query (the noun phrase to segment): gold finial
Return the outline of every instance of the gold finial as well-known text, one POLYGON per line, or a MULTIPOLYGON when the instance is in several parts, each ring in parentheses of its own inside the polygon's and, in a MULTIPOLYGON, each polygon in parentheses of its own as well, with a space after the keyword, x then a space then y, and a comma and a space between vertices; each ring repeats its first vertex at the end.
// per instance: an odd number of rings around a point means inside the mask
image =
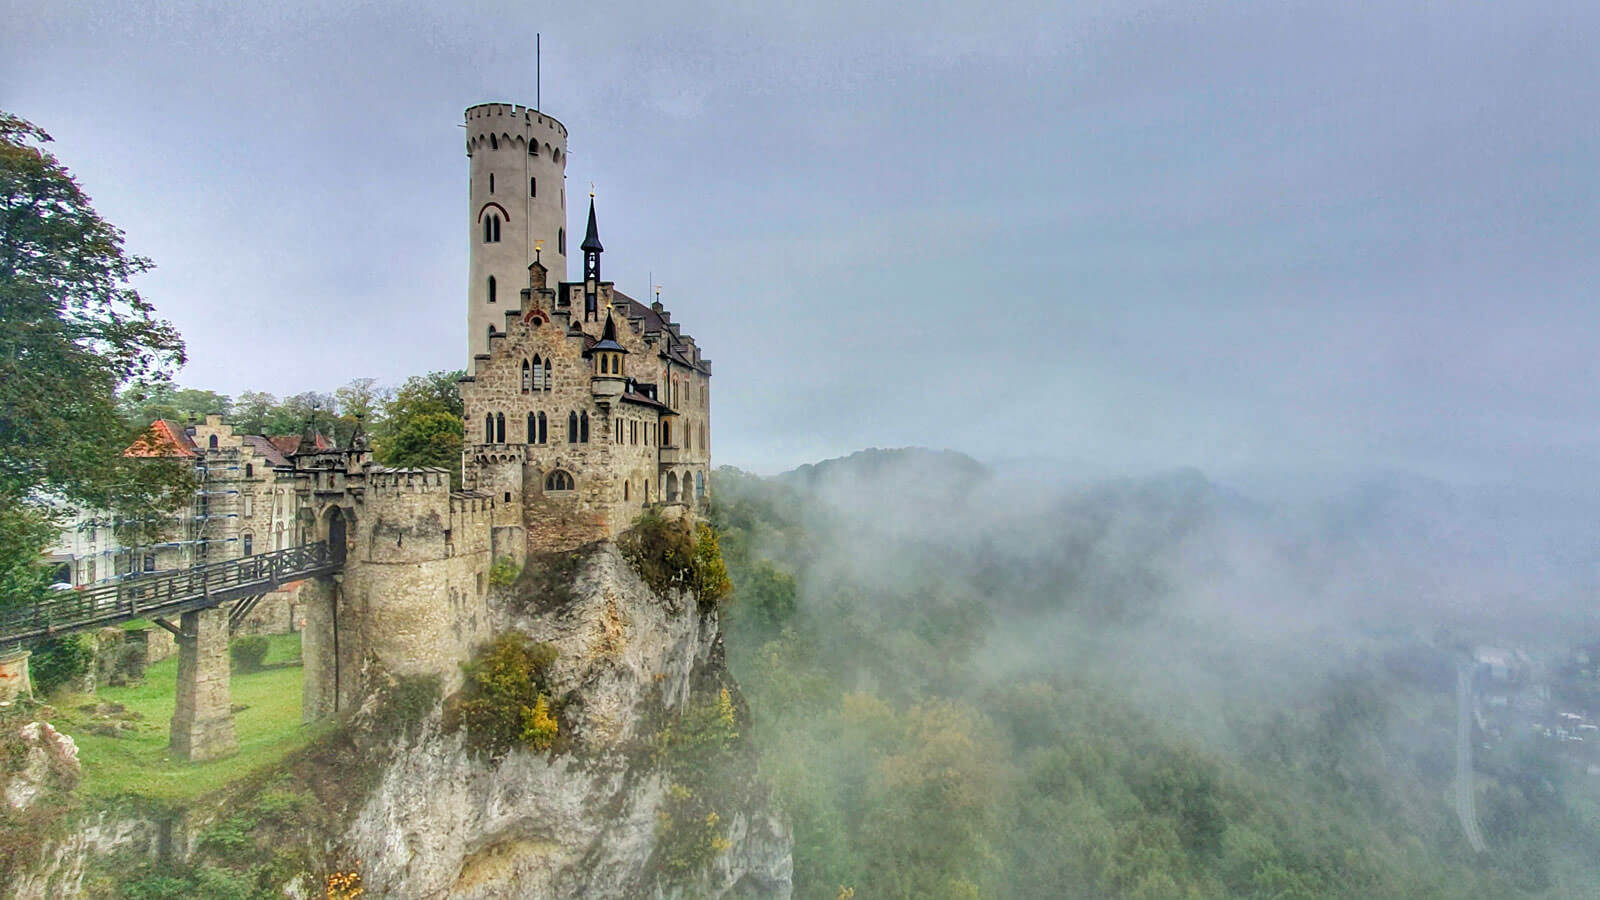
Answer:
POLYGON ((660 284, 655 284, 655 296, 658 301, 663 286, 660 284))
POLYGON ((590 187, 589 195, 592 200, 595 196, 595 187, 593 182, 591 182, 590 187))

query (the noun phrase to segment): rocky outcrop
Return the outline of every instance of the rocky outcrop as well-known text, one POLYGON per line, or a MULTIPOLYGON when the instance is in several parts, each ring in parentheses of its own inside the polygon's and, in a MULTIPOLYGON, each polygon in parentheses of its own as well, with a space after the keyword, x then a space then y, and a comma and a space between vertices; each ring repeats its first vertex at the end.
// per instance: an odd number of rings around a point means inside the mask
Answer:
POLYGON ((753 751, 707 801, 717 812, 723 847, 702 870, 673 879, 663 868, 658 840, 672 779, 651 748, 658 731, 698 698, 715 699, 732 684, 723 667, 718 617, 679 589, 660 596, 645 584, 613 545, 605 542, 585 556, 571 584, 547 597, 531 593, 527 579, 498 606, 504 624, 560 651, 549 676, 553 693, 565 699, 562 727, 567 739, 550 752, 515 751, 496 762, 470 750, 463 732, 449 732, 436 712, 412 744, 396 755, 344 834, 344 850, 359 866, 370 895, 423 898, 557 897, 789 897, 791 889, 791 837, 756 776, 753 751))

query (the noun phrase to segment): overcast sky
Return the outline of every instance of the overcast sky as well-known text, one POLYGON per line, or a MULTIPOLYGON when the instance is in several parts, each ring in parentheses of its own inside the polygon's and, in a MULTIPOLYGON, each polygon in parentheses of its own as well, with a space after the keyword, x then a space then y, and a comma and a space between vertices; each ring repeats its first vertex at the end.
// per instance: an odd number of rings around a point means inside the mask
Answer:
POLYGON ((189 341, 186 386, 285 394, 462 365, 468 239, 462 109, 480 101, 534 102, 534 32, 543 32, 543 109, 569 126, 573 189, 596 183, 608 278, 639 297, 653 271, 669 306, 714 362, 715 461, 769 471, 867 446, 949 446, 989 460, 1033 456, 1111 468, 1397 468, 1458 480, 1590 479, 1600 440, 1600 174, 1600 10, 1590 4, 1212 3, 657 4, 193 4, 0 0, 0 105, 46 128, 103 213, 159 268, 138 285, 189 341))

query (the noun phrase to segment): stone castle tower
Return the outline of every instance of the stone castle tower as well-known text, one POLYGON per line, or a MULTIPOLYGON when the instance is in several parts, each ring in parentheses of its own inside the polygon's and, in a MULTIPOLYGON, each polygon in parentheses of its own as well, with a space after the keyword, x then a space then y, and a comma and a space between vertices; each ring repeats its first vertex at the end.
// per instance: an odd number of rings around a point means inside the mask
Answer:
POLYGON ((468 361, 487 350, 489 329, 502 326, 500 311, 516 304, 518 291, 526 284, 527 267, 540 247, 544 263, 559 281, 566 276, 566 230, 565 168, 567 161, 567 128, 554 118, 520 105, 489 103, 469 107, 465 112, 466 150, 469 161, 469 206, 468 361))

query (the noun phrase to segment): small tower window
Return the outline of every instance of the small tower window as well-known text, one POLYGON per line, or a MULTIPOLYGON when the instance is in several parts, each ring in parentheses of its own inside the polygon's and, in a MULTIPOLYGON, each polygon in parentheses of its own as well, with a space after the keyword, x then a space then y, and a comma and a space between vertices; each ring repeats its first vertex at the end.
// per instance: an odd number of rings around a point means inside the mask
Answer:
POLYGON ((492 304, 497 302, 497 284, 495 276, 489 276, 487 280, 487 302, 492 304))
POLYGON ((568 433, 568 437, 569 443, 578 443, 578 423, 577 412, 569 412, 568 433))
POLYGON ((574 489, 574 483, 571 475, 564 471, 558 469, 551 472, 545 480, 545 491, 570 491, 574 489))
POLYGON ((625 502, 629 500, 631 491, 631 481, 624 481, 624 498, 625 502))
POLYGON ((547 443, 547 416, 542 410, 537 416, 538 428, 538 434, 537 443, 542 444, 547 443))
POLYGON ((498 144, 497 139, 495 135, 491 134, 490 137, 490 144, 492 150, 498 150, 498 144))
POLYGON ((537 180, 535 176, 530 179, 530 197, 537 197, 537 180))
POLYGON ((490 173, 489 177, 489 181, 488 192, 493 194, 495 189, 495 177, 493 173, 490 173))
POLYGON ((483 443, 493 443, 494 427, 494 418, 492 413, 486 413, 483 443))
POLYGON ((493 242, 500 242, 501 238, 501 221, 500 216, 496 215, 492 217, 493 235, 493 242))
POLYGON ((539 155, 539 142, 537 140, 530 142, 529 149, 529 155, 536 157, 539 155))
POLYGON ((589 418, 586 411, 580 414, 580 443, 588 443, 590 438, 589 418))
POLYGON ((505 418, 503 413, 497 413, 495 417, 496 423, 496 443, 505 443, 505 418))
POLYGON ((558 252, 564 255, 566 254, 566 247, 565 232, 564 228, 558 229, 558 252))
POLYGON ((533 444, 537 443, 537 421, 534 413, 529 412, 526 419, 525 442, 529 444, 533 444))

